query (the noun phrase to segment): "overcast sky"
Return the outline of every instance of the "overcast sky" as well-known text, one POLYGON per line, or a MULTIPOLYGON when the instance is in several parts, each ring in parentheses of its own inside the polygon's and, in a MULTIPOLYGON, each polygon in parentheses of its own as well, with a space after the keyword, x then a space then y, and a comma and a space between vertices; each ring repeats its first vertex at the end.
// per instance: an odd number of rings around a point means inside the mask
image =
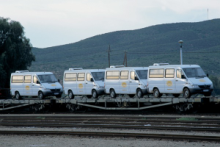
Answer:
POLYGON ((120 30, 131 30, 138 29, 154 25, 167 23, 186 22, 195 22, 218 18, 220 17, 220 0, 0 0, 0 17, 9 18, 12 20, 19 21, 23 26, 25 30, 25 36, 30 39, 33 46, 41 48, 72 43, 97 35, 120 30))

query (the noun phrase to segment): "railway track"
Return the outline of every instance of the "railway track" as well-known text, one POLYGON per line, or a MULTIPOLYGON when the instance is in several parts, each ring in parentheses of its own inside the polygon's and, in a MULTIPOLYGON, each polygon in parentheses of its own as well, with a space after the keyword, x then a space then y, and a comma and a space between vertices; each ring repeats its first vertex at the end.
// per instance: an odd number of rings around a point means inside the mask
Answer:
POLYGON ((132 138, 150 138, 162 139, 181 140, 200 141, 209 141, 220 142, 220 136, 214 136, 196 135, 188 135, 170 134, 159 134, 141 133, 128 133, 110 132, 92 132, 94 131, 89 132, 79 131, 81 132, 75 131, 23 131, 12 130, 8 131, 0 131, 0 134, 7 135, 12 135, 10 134, 16 135, 14 134, 21 135, 71 135, 83 137, 81 136, 87 136, 92 137, 90 136, 97 137, 112 137, 117 138, 115 137, 132 138))
POLYGON ((154 117, 132 116, 0 116, 0 124, 1 126, 32 127, 67 127, 90 128, 106 128, 129 129, 139 129, 144 130, 142 129, 159 130, 165 130, 188 131, 197 131, 216 132, 220 132, 220 118, 213 118, 191 117, 154 117))

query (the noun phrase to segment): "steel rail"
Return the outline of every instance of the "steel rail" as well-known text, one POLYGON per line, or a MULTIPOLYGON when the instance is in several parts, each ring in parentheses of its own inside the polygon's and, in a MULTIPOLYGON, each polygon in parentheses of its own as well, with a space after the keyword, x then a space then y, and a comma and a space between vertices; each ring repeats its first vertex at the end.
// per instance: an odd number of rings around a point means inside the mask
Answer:
POLYGON ((19 120, 10 121, 6 120, 0 120, 0 125, 9 125, 11 123, 18 123, 22 124, 29 123, 49 123, 66 124, 70 123, 73 124, 87 124, 87 125, 91 124, 96 125, 100 125, 105 124, 105 125, 109 124, 126 125, 142 125, 142 126, 146 125, 157 126, 161 125, 166 126, 182 126, 199 127, 220 127, 220 124, 203 124, 189 123, 185 122, 177 123, 179 122, 175 123, 171 122, 171 123, 158 122, 154 123, 150 122, 140 122, 130 121, 124 122, 106 121, 91 121, 87 120, 83 121, 71 121, 49 120, 51 121, 45 120, 26 120, 28 121, 21 120, 17 121, 19 120))
POLYGON ((116 138, 114 137, 139 138, 146 138, 163 139, 182 140, 202 141, 209 141, 220 142, 220 136, 214 136, 196 135, 188 135, 170 134, 159 134, 141 133, 132 133, 106 132, 86 132, 80 131, 82 132, 76 131, 32 131, 34 130, 28 131, 6 130, 7 131, 0 130, 0 134, 9 135, 50 135, 72 135, 81 137, 84 136, 106 137, 111 137, 116 138))
POLYGON ((108 125, 102 124, 80 124, 68 123, 63 124, 51 123, 3 123, 2 126, 6 126, 27 127, 70 127, 87 128, 109 128, 126 129, 145 129, 162 130, 168 130, 185 131, 199 131, 216 132, 220 132, 220 128, 214 127, 215 128, 207 127, 181 127, 161 126, 156 126, 132 125, 120 125, 110 124, 112 125, 106 124, 108 125))

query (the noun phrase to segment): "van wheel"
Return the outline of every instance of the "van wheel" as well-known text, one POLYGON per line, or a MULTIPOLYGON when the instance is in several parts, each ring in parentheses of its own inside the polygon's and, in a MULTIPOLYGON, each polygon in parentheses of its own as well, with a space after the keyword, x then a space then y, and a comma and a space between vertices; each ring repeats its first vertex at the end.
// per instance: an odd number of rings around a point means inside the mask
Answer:
POLYGON ((98 96, 97 91, 96 90, 92 90, 92 96, 93 98, 97 98, 98 96))
POLYGON ((15 92, 15 99, 19 100, 20 99, 20 95, 19 92, 15 92))
POLYGON ((174 97, 179 97, 181 95, 179 94, 173 94, 174 97))
POLYGON ((138 98, 142 98, 143 97, 143 93, 141 89, 139 89, 138 88, 137 93, 138 98))
POLYGON ((190 98, 191 96, 191 94, 188 88, 184 88, 183 92, 183 96, 186 98, 190 98))
POLYGON ((43 93, 41 91, 39 92, 38 93, 38 97, 39 99, 43 99, 44 97, 43 93))
POLYGON ((115 98, 116 96, 116 94, 113 88, 112 90, 111 88, 110 92, 110 96, 111 98, 115 98))
POLYGON ((158 98, 162 96, 162 95, 156 87, 153 92, 154 97, 158 98))
POLYGON ((74 97, 74 96, 71 90, 69 90, 68 93, 68 97, 69 99, 73 99, 74 97))

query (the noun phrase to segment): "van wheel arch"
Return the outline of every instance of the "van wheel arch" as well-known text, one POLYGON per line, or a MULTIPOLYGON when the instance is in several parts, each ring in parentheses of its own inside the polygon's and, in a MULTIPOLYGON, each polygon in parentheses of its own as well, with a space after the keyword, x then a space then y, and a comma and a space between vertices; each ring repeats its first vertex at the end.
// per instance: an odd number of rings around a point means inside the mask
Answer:
POLYGON ((73 99, 74 97, 74 95, 71 89, 69 89, 68 92, 68 98, 73 99))
POLYGON ((141 89, 139 88, 137 88, 136 93, 138 98, 142 98, 143 97, 143 93, 141 89))

